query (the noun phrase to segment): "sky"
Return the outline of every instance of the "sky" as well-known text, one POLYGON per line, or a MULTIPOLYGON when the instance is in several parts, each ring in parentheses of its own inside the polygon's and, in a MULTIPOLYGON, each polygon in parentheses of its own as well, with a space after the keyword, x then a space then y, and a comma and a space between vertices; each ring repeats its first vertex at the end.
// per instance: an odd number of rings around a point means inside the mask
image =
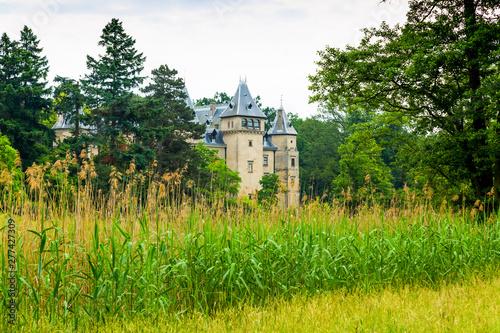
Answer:
POLYGON ((146 56, 144 75, 149 75, 152 70, 164 64, 177 70, 185 82, 192 99, 211 97, 217 92, 225 92, 232 96, 236 90, 240 79, 246 80, 253 98, 260 94, 264 106, 279 108, 281 99, 285 111, 296 113, 304 119, 316 113, 318 105, 309 103, 310 96, 308 75, 313 75, 317 68, 315 61, 319 60, 317 52, 328 46, 343 49, 346 45, 357 46, 362 37, 361 28, 377 27, 384 21, 390 24, 404 23, 408 7, 407 0, 394 0, 381 4, 377 0, 139 0, 0 0, 0 33, 7 33, 11 39, 18 39, 24 25, 30 27, 38 37, 43 51, 49 62, 51 80, 57 75, 78 79, 89 73, 86 67, 86 55, 97 57, 105 51, 98 44, 103 27, 114 18, 121 20, 126 33, 136 40, 135 48, 146 56))

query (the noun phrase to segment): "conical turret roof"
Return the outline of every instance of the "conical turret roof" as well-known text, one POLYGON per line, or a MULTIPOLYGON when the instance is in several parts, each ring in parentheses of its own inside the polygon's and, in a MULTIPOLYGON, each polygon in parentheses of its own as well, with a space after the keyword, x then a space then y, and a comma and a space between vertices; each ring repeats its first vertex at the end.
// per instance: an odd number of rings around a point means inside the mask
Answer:
POLYGON ((282 105, 281 105, 277 112, 276 116, 270 128, 267 133, 270 135, 296 135, 298 134, 288 117, 282 105))
POLYGON ((183 91, 186 95, 186 96, 185 100, 184 100, 186 104, 189 108, 194 109, 194 105, 188 91, 186 87, 185 88, 184 86, 183 91))
POLYGON ((250 93, 247 85, 245 81, 240 81, 238 88, 232 100, 226 109, 222 113, 219 118, 238 116, 245 117, 262 118, 266 118, 265 114, 262 112, 253 99, 250 93))

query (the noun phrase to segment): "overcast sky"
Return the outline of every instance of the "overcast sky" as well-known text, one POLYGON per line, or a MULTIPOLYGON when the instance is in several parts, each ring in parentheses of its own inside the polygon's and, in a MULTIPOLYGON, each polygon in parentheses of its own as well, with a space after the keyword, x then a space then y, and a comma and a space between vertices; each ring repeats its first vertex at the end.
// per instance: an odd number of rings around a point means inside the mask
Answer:
POLYGON ((146 56, 145 75, 162 64, 178 70, 180 77, 184 78, 192 99, 213 96, 215 92, 226 92, 231 95, 236 91, 240 77, 246 79, 253 97, 260 95, 264 106, 278 107, 282 95, 285 111, 296 113, 305 118, 313 114, 318 106, 308 104, 309 94, 307 76, 316 72, 317 50, 323 50, 326 45, 342 48, 346 45, 357 45, 361 37, 360 28, 379 26, 383 20, 391 24, 405 21, 407 0, 392 0, 390 4, 380 4, 378 0, 165 0, 0 0, 0 33, 6 32, 12 39, 18 39, 20 31, 25 24, 35 31, 49 61, 51 80, 56 74, 77 79, 88 73, 86 66, 86 55, 97 57, 104 50, 97 45, 103 28, 113 17, 122 21, 126 33, 136 39, 136 48, 146 56))

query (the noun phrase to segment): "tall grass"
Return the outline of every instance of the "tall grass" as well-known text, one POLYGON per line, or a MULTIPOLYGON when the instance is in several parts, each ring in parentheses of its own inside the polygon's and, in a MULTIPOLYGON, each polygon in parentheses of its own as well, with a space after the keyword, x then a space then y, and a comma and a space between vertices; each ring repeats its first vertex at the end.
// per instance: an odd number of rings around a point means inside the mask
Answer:
MULTIPOLYGON (((273 299, 321 293, 327 291, 353 290, 365 292, 390 286, 415 285, 433 287, 478 276, 489 277, 500 269, 500 217, 492 214, 484 224, 475 224, 473 215, 477 212, 452 211, 445 207, 436 212, 426 203, 409 201, 384 211, 375 205, 362 207, 354 213, 342 206, 312 202, 287 210, 275 206, 265 210, 257 206, 236 205, 228 207, 222 203, 208 203, 201 198, 183 198, 179 185, 182 172, 160 175, 135 173, 132 165, 126 182, 124 176, 113 169, 110 194, 104 198, 93 186, 94 171, 91 162, 85 162, 79 173, 79 186, 68 185, 66 169, 74 160, 69 158, 59 165, 34 166, 26 172, 28 185, 15 193, 3 192, 1 225, 9 214, 18 222, 18 237, 19 325, 34 320, 67 321, 76 327, 82 322, 101 322, 114 317, 127 318, 156 316, 160 314, 173 315, 193 310, 209 314, 219 309, 243 303, 263 306, 273 299), (143 188, 145 179, 149 180, 149 188, 143 188)), ((6 241, 0 245, 2 266, 1 305, 7 306, 6 241)), ((7 322, 3 311, 1 315, 2 325, 7 322)))

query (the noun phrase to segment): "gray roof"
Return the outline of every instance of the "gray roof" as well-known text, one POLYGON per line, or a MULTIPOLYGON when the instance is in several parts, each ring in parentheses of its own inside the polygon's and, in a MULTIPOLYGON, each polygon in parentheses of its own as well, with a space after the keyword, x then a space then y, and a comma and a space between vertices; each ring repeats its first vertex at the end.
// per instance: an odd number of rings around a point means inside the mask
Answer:
POLYGON ((188 91, 186 87, 184 87, 183 91, 187 96, 185 100, 186 105, 192 109, 194 109, 194 105, 191 99, 188 91))
POLYGON ((210 115, 211 113, 210 107, 195 107, 194 109, 195 119, 194 121, 198 123, 203 124, 203 123, 210 127, 214 124, 220 122, 219 115, 226 109, 227 105, 218 105, 220 106, 216 106, 216 110, 213 117, 210 115))
MULTIPOLYGON (((64 130, 72 128, 76 125, 70 123, 71 119, 72 118, 68 118, 61 115, 58 115, 56 122, 53 126, 52 129, 57 130, 64 130)), ((95 129, 95 126, 91 126, 80 123, 80 129, 95 129)), ((79 116, 80 115, 84 115, 83 109, 81 107, 78 111, 79 116)))
POLYGON ((280 106, 277 113, 275 118, 270 128, 267 133, 270 135, 296 135, 298 134, 292 124, 289 120, 287 115, 283 108, 283 106, 280 106), (278 130, 278 113, 281 112, 282 114, 282 130, 278 130))
POLYGON ((273 144, 271 137, 266 132, 263 137, 263 150, 278 150, 278 148, 277 146, 273 144))
POLYGON ((203 138, 203 142, 207 145, 211 145, 226 146, 226 144, 223 139, 223 135, 221 130, 213 129, 211 130, 207 129, 203 138))
POLYGON ((245 81, 240 81, 238 88, 231 102, 220 116, 220 118, 230 117, 235 116, 247 117, 260 118, 266 118, 265 114, 263 113, 252 98, 247 85, 245 81))

